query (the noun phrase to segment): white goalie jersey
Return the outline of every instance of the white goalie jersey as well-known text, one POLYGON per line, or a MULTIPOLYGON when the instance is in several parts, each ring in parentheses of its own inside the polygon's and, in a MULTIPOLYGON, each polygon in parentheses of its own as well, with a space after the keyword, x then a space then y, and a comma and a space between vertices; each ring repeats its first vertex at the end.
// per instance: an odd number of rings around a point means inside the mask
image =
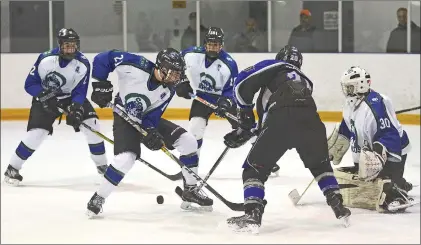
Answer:
POLYGON ((339 133, 347 138, 350 142, 354 164, 359 162, 361 150, 365 145, 372 149, 373 142, 379 142, 386 148, 388 161, 397 162, 401 162, 401 156, 407 154, 410 149, 410 144, 409 139, 398 120, 392 104, 389 98, 372 90, 360 103, 352 104, 345 104, 343 111, 343 119, 339 128, 339 133))

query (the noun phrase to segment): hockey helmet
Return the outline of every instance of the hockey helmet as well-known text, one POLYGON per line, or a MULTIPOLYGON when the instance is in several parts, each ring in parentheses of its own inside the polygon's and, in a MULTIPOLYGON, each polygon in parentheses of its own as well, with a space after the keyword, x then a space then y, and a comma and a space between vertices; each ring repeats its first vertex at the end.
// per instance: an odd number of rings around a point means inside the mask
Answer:
POLYGON ((170 85, 175 85, 179 83, 184 73, 185 67, 185 63, 184 59, 180 53, 180 52, 175 49, 171 48, 167 48, 159 52, 156 59, 156 66, 158 69, 164 82, 170 85))
POLYGON ((224 44, 224 33, 222 29, 223 28, 215 27, 209 27, 208 31, 205 36, 204 43, 204 44, 206 51, 206 55, 211 58, 217 58, 224 44))
POLYGON ((295 66, 299 68, 301 68, 303 61, 303 57, 300 51, 295 47, 290 45, 286 45, 285 47, 280 50, 277 54, 275 58, 277 60, 282 60, 295 66))
POLYGON ((71 28, 62 28, 59 32, 57 36, 58 43, 60 51, 60 57, 67 60, 71 60, 75 57, 78 50, 80 50, 80 38, 78 34, 71 28))

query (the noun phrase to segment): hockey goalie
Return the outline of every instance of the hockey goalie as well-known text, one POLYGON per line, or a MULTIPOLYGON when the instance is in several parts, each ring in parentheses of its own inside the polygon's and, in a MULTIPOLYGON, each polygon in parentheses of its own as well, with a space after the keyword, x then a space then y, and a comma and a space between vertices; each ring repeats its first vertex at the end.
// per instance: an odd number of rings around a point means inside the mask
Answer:
POLYGON ((360 67, 353 66, 345 72, 341 79, 341 87, 346 99, 343 109, 343 120, 337 125, 328 139, 329 155, 334 165, 338 165, 349 148, 351 148, 354 167, 343 167, 335 169, 334 173, 341 188, 341 193, 344 199, 344 206, 374 210, 381 212, 404 212, 406 208, 416 204, 412 198, 408 197, 408 192, 414 187, 403 178, 405 163, 410 147, 409 138, 398 121, 390 99, 384 95, 374 91, 370 87, 371 80, 370 75, 366 70, 360 67))

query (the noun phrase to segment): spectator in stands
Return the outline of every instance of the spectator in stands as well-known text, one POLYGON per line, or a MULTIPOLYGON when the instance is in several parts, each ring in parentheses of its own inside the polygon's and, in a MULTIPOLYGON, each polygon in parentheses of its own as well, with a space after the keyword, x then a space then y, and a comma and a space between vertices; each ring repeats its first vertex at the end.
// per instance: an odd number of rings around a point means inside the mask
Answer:
MULTIPOLYGON (((399 8, 397 11, 398 26, 393 30, 391 32, 387 45, 386 52, 391 53, 403 53, 407 52, 407 8, 399 8)), ((411 53, 420 53, 420 28, 415 23, 411 21, 411 53)))
POLYGON ((235 44, 234 45, 235 52, 267 52, 268 48, 267 35, 262 31, 260 29, 257 22, 254 18, 248 18, 246 21, 246 30, 239 34, 235 35, 233 39, 235 44))
POLYGON ((304 9, 300 11, 300 24, 291 31, 290 37, 288 41, 288 44, 294 46, 299 50, 302 52, 313 52, 315 51, 314 44, 314 34, 316 27, 311 25, 311 13, 308 9, 304 9))
MULTIPOLYGON (((189 15, 189 25, 185 30, 181 38, 181 50, 183 50, 192 46, 196 46, 196 12, 191 12, 189 15)), ((203 38, 207 32, 207 28, 201 24, 200 25, 200 37, 203 38)))
POLYGON ((138 14, 138 18, 136 24, 136 32, 135 34, 137 45, 138 43, 139 51, 145 52, 149 52, 158 51, 158 47, 151 41, 153 34, 153 30, 150 22, 145 12, 139 12, 138 14))

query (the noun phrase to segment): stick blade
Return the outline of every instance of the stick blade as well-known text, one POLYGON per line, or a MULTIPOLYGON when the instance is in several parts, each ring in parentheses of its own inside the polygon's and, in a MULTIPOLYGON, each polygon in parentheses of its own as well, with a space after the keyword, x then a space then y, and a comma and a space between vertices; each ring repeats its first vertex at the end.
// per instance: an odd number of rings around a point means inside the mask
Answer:
POLYGON ((288 196, 293 204, 296 205, 297 205, 299 201, 301 198, 301 197, 297 190, 295 189, 293 189, 288 195, 288 196))

